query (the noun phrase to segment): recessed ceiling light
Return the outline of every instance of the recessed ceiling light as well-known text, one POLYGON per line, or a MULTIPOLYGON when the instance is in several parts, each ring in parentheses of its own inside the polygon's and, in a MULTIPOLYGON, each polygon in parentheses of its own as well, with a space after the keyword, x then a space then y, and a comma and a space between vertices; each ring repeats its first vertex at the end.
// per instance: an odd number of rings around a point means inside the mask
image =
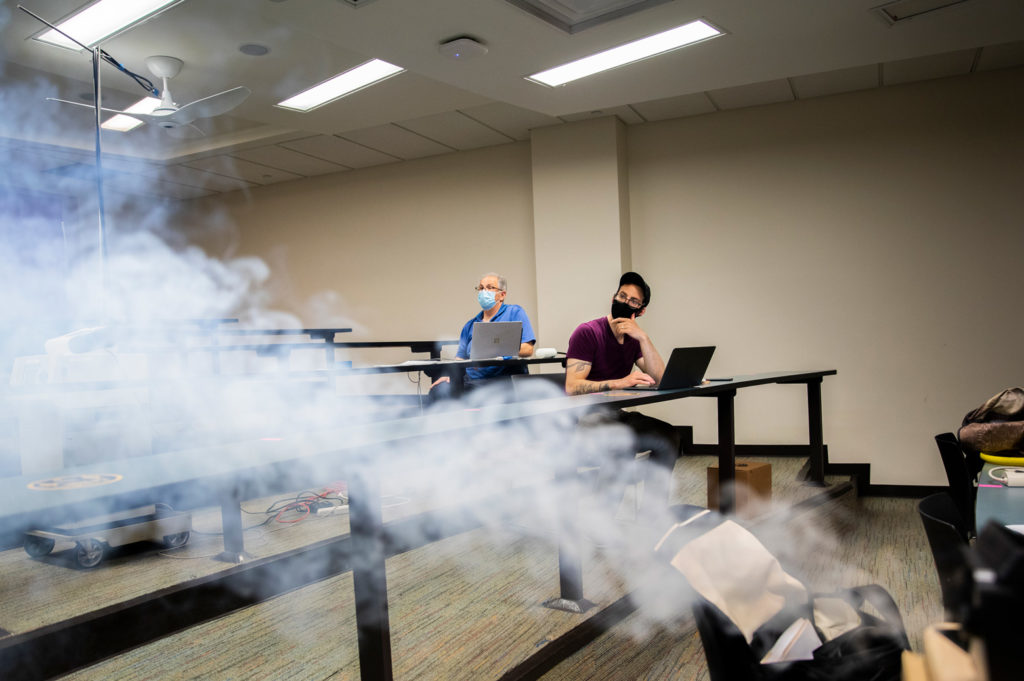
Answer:
MULTIPOLYGON (((90 47, 106 38, 111 37, 133 26, 141 21, 182 1, 183 0, 98 0, 56 25, 62 31, 81 43, 90 47)), ((80 46, 56 30, 50 28, 34 38, 40 41, 75 50, 81 50, 80 46)))
POLYGON ((651 57, 724 34, 724 32, 702 20, 696 20, 687 24, 576 60, 569 63, 527 76, 528 80, 554 87, 597 73, 651 57))
POLYGON ((251 43, 249 44, 243 44, 238 48, 240 52, 249 56, 264 56, 270 52, 270 48, 266 46, 258 44, 251 43))
POLYGON ((406 69, 375 59, 347 71, 278 103, 276 106, 304 112, 308 111, 402 72, 406 69))
MULTIPOLYGON (((102 128, 120 132, 127 132, 137 127, 143 123, 141 120, 124 114, 118 114, 105 121, 101 126, 102 128)), ((161 100, 153 97, 145 97, 123 111, 129 113, 140 113, 144 114, 151 113, 160 105, 161 100)))

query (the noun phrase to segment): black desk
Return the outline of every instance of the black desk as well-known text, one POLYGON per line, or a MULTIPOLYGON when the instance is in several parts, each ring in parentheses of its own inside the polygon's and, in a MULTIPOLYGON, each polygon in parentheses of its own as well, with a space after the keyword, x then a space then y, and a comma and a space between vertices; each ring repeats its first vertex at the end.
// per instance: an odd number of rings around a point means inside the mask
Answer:
POLYGON ((220 344, 204 347, 183 348, 189 352, 254 351, 263 356, 276 356, 285 360, 293 350, 325 349, 328 370, 335 369, 336 359, 335 350, 350 348, 358 349, 379 348, 409 348, 412 353, 428 353, 430 358, 439 359, 443 346, 458 345, 459 340, 441 340, 425 341, 421 340, 401 341, 334 341, 335 334, 352 332, 351 328, 319 328, 315 329, 273 329, 269 330, 247 329, 230 329, 220 330, 222 334, 246 336, 288 336, 305 335, 317 342, 307 342, 220 344))
POLYGON ((251 351, 263 356, 275 356, 285 360, 294 350, 325 350, 328 369, 335 368, 335 349, 408 348, 414 353, 428 353, 429 358, 438 359, 444 346, 458 345, 459 340, 408 340, 386 341, 335 341, 336 335, 353 332, 351 328, 311 328, 245 329, 220 327, 206 331, 203 338, 212 340, 212 344, 191 346, 178 343, 171 345, 154 346, 140 343, 140 337, 134 337, 134 344, 121 349, 125 351, 183 353, 214 353, 237 351, 251 351), (218 339, 222 336, 239 336, 248 338, 271 337, 289 337, 288 342, 260 343, 223 343, 218 339), (291 339, 300 336, 309 337, 309 341, 296 341, 291 339))
MULTIPOLYGON (((353 553, 360 558, 352 566, 362 679, 392 679, 390 632, 386 576, 387 534, 382 519, 378 468, 384 447, 404 443, 413 447, 419 438, 474 428, 482 428, 522 419, 538 419, 566 413, 579 413, 599 407, 620 408, 696 396, 715 397, 718 401, 720 480, 733 480, 735 451, 733 398, 739 388, 776 383, 806 384, 808 393, 811 444, 821 457, 811 468, 823 474, 823 446, 821 439, 820 385, 824 376, 837 373, 830 371, 782 372, 735 377, 733 381, 680 390, 630 393, 623 391, 495 405, 364 424, 292 436, 284 441, 256 441, 161 454, 144 460, 128 459, 64 470, 63 475, 116 474, 122 477, 105 485, 75 489, 38 491, 27 488, 33 479, 22 477, 0 478, 0 523, 8 529, 34 523, 53 524, 52 516, 70 511, 95 510, 98 503, 124 508, 161 501, 174 492, 188 491, 221 499, 226 552, 242 551, 239 496, 248 481, 259 481, 264 493, 301 488, 322 478, 323 465, 349 469, 350 534, 353 553)), ((582 577, 576 538, 560 538, 560 600, 582 602, 582 577)), ((723 496, 723 505, 732 501, 723 496)))
POLYGON ((566 360, 564 353, 560 353, 552 357, 539 358, 535 357, 523 358, 495 358, 472 360, 453 359, 449 360, 426 360, 422 361, 412 360, 397 364, 382 365, 337 369, 336 372, 341 375, 351 375, 406 372, 423 372, 432 378, 447 376, 451 379, 452 396, 459 397, 464 391, 465 369, 469 367, 491 367, 495 366, 512 367, 527 367, 533 365, 560 363, 564 368, 566 360))
MULTIPOLYGON (((823 436, 821 397, 821 384, 825 376, 836 375, 836 370, 800 372, 776 372, 734 376, 728 381, 714 381, 690 388, 658 391, 634 391, 620 390, 603 392, 568 399, 587 399, 591 405, 618 409, 690 397, 713 397, 717 400, 718 424, 719 497, 721 513, 732 513, 735 504, 734 491, 736 450, 734 399, 739 389, 771 384, 805 384, 807 392, 809 444, 806 448, 809 454, 809 467, 807 483, 824 486, 825 450, 823 436)), ((578 537, 562 533, 559 542, 559 570, 560 596, 547 603, 549 607, 579 613, 588 608, 583 593, 581 550, 578 537)), ((567 507, 575 500, 566 500, 567 507)), ((569 508, 564 508, 563 513, 571 512, 569 508)))

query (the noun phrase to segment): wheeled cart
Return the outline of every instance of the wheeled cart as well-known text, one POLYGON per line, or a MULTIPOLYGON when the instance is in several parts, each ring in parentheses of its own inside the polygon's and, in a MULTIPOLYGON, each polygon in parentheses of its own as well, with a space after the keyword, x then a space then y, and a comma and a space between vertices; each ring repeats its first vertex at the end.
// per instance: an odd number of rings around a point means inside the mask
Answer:
POLYGON ((164 504, 157 504, 150 513, 83 526, 78 525, 28 530, 24 535, 24 549, 31 557, 39 557, 49 554, 58 543, 73 543, 75 547, 73 556, 76 564, 83 568, 92 568, 99 564, 109 548, 142 541, 153 541, 161 543, 168 548, 179 548, 188 542, 191 530, 191 513, 175 511, 164 504))

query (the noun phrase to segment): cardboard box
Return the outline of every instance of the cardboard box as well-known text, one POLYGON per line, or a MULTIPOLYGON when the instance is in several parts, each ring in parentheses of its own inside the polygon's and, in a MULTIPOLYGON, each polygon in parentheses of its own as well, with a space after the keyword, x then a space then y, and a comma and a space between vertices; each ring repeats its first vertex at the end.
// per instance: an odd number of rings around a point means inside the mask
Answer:
MULTIPOLYGON (((761 462, 745 462, 737 461, 735 465, 736 473, 736 512, 742 512, 749 503, 756 500, 767 501, 771 500, 771 464, 761 462)), ((718 463, 707 468, 707 504, 708 508, 717 510, 719 505, 718 463)))

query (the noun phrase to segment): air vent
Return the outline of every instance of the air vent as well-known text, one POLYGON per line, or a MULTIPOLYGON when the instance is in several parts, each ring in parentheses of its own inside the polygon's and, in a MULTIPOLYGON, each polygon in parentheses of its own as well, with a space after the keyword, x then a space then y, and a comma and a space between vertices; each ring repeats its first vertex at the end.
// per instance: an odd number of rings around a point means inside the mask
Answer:
POLYGON ((898 0, 873 9, 877 13, 891 25, 918 17, 922 15, 963 3, 969 0, 898 0))
POLYGON ((670 0, 506 0, 511 4, 516 6, 568 33, 573 34, 588 28, 661 4, 670 0))

